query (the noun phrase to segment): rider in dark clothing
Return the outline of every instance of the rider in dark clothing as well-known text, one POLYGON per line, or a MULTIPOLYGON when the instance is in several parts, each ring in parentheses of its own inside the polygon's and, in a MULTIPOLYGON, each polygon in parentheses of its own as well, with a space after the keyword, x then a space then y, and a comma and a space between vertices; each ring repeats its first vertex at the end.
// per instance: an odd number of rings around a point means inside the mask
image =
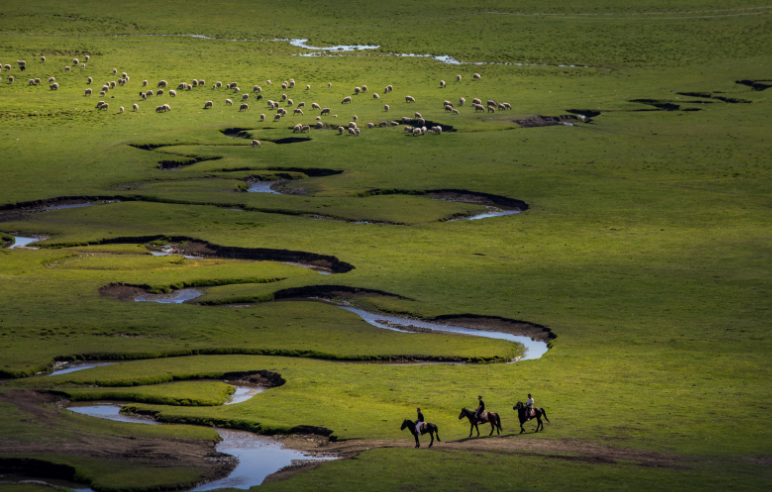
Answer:
POLYGON ((475 417, 479 422, 481 414, 485 411, 485 405, 482 399, 482 396, 478 396, 479 404, 475 412, 475 417))
POLYGON ((421 433, 422 426, 425 421, 424 422, 424 417, 422 413, 420 408, 417 408, 416 434, 420 435, 421 433))

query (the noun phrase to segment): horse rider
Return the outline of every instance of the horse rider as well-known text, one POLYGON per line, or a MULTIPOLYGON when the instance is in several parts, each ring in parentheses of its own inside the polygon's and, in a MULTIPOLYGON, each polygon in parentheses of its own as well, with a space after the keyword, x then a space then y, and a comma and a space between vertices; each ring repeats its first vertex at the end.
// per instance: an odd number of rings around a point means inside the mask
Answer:
POLYGON ((417 435, 421 435, 421 430, 424 423, 424 416, 422 413, 420 408, 417 408, 417 420, 415 426, 416 433, 417 435))
POLYGON ((480 421, 482 413, 485 411, 485 405, 482 399, 482 396, 478 396, 478 398, 479 404, 475 412, 475 417, 478 423, 480 421))
POLYGON ((526 413, 527 420, 528 422, 531 418, 532 413, 534 406, 534 401, 531 394, 528 394, 528 398, 526 402, 526 413))

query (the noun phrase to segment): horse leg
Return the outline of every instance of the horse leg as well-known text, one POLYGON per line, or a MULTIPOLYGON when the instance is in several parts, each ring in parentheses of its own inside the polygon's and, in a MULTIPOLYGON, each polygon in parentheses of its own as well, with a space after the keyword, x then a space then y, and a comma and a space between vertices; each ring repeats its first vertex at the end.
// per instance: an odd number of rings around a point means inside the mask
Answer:
POLYGON ((429 446, 427 447, 431 448, 433 444, 434 438, 434 432, 432 431, 428 432, 430 433, 431 441, 429 446))
POLYGON ((494 421, 491 421, 490 423, 491 427, 491 431, 489 435, 489 437, 492 436, 493 433, 495 429, 495 425, 494 421))
POLYGON ((523 421, 524 420, 520 419, 520 426, 521 430, 520 434, 524 433, 525 431, 525 429, 523 427, 523 421))
POLYGON ((469 438, 473 437, 472 436, 472 434, 474 429, 474 425, 473 423, 472 425, 470 421, 470 430, 469 438))
POLYGON ((481 436, 480 435, 478 424, 475 424, 474 426, 477 432, 477 437, 481 436))
POLYGON ((540 429, 541 424, 541 420, 539 416, 538 415, 536 416, 537 420, 537 426, 535 432, 538 433, 540 429))
POLYGON ((415 448, 419 448, 420 447, 420 443, 418 433, 414 434, 415 441, 416 443, 415 448))

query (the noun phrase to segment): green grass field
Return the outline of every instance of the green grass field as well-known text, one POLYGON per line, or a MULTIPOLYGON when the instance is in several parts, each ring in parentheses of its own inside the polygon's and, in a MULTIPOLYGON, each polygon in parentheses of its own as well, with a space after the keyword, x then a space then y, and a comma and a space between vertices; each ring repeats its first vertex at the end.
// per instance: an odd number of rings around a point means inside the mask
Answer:
MULTIPOLYGON (((770 292, 772 171, 769 99, 772 92, 772 7, 745 1, 550 2, 274 2, 183 3, 171 0, 117 4, 13 0, 0 5, 0 66, 0 139, 0 244, 9 245, 9 234, 46 236, 31 249, 0 248, 0 430, 0 474, 11 472, 11 459, 21 458, 70 467, 73 479, 99 492, 185 489, 212 476, 202 452, 219 439, 211 425, 286 436, 299 426, 322 426, 357 453, 260 488, 269 490, 768 490, 772 485, 770 292), (380 295, 340 299, 367 310, 423 318, 467 314, 502 317, 548 326, 557 337, 541 359, 505 364, 523 348, 507 341, 442 334, 400 333, 372 327, 350 312, 320 302, 273 302, 276 291, 307 286, 346 286, 381 291, 380 295), (150 255, 173 238, 228 247, 283 250, 333 257, 354 269, 330 275, 279 261, 150 255), (132 410, 177 425, 145 426, 99 420, 65 411, 60 400, 121 400, 132 410), (272 371, 287 381, 241 404, 222 406, 232 388, 219 382, 229 372, 272 371), (486 211, 482 205, 433 199, 440 190, 464 190, 526 202, 520 214, 477 220, 458 220, 486 211), (204 295, 182 305, 123 301, 100 294, 100 287, 119 282, 157 293, 194 286, 204 295), (457 419, 461 407, 474 407, 477 394, 503 418, 503 436, 467 441, 468 424, 457 419), (417 451, 399 424, 419 407, 441 430, 443 442, 417 451), (512 406, 530 392, 550 416, 544 432, 520 434, 512 406), (64 360, 108 360, 116 364, 50 377, 39 373, 64 360), (535 116, 588 115, 592 121, 569 120, 574 126, 523 127, 515 121, 535 116), (412 137, 401 120, 416 113, 444 132, 412 137), (39 212, 29 202, 60 199, 107 204, 39 212), (308 46, 377 45, 373 50, 318 52, 291 45, 287 39, 307 39, 308 46), (474 112, 472 98, 510 103, 513 110, 474 112), (278 181, 283 194, 245 192, 254 180, 278 181), (389 365, 378 363, 403 358, 472 364, 389 365), (266 100, 280 101, 289 114, 276 122, 266 100), (130 80, 98 95, 103 83, 117 81, 125 70, 130 80), (162 80, 169 81, 164 94, 140 98, 162 80), (400 54, 450 56, 464 65, 400 54), (355 119, 362 135, 337 134, 355 119), (203 87, 176 89, 193 78, 206 80, 203 87), (326 126, 294 135, 294 124, 326 126), (241 92, 211 86, 237 82, 241 92), (238 111, 244 93, 250 110, 238 111), (312 102, 332 111, 322 117, 312 102), (443 110, 447 99, 460 114, 443 110), (301 101, 305 115, 292 115, 301 101)), ((0 491, 37 492, 41 485, 1 483, 0 491)))

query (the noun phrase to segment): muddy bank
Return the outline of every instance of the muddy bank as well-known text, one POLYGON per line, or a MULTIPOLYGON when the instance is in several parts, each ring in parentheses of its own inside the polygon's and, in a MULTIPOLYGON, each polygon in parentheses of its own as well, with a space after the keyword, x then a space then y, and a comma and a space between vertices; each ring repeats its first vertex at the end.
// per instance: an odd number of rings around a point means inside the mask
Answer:
POLYGON ((137 298, 148 294, 148 289, 143 287, 121 283, 112 283, 99 288, 99 295, 103 297, 110 297, 122 301, 133 301, 137 298))
MULTIPOLYGON (((34 458, 35 455, 58 454, 81 458, 128 462, 151 463, 160 468, 173 467, 195 468, 201 472, 203 480, 216 480, 228 475, 237 466, 233 457, 217 452, 215 441, 199 441, 195 440, 110 436, 87 433, 81 433, 75 441, 59 441, 54 445, 45 441, 19 442, 4 442, 0 436, 0 445, 5 456, 0 459, 0 473, 13 473, 39 477, 50 477, 71 480, 75 479, 75 469, 65 465, 55 465, 34 458)), ((67 425, 68 421, 59 408, 65 402, 62 398, 49 392, 40 390, 10 390, 0 395, 0 400, 13 405, 31 419, 54 429, 67 425)), ((195 486, 194 482, 168 488, 183 488, 195 486)))
POLYGON ((752 80, 744 79, 742 80, 738 80, 734 83, 745 85, 751 87, 755 91, 763 91, 771 87, 772 87, 772 80, 768 79, 764 80, 752 80))
POLYGON ((381 296, 390 297, 407 300, 413 300, 406 297, 374 289, 359 288, 342 285, 316 285, 284 289, 275 292, 273 297, 276 300, 312 298, 326 299, 331 300, 337 298, 346 298, 377 297, 381 296))
MULTIPOLYGON (((73 244, 71 246, 115 244, 144 244, 156 241, 168 241, 175 253, 189 256, 219 258, 266 261, 273 261, 298 264, 335 273, 345 273, 355 269, 353 265, 341 261, 334 256, 290 250, 261 248, 250 248, 227 246, 223 246, 183 236, 145 236, 141 237, 122 237, 105 239, 83 243, 73 244)), ((61 246, 70 246, 70 244, 62 244, 61 246)))
POLYGON ((567 126, 573 126, 575 122, 581 121, 581 119, 575 115, 545 116, 539 115, 535 115, 531 117, 519 120, 506 120, 516 123, 522 127, 527 128, 537 127, 556 126, 560 125, 567 126))
POLYGON ((489 207, 496 207, 505 210, 511 210, 524 211, 529 209, 529 205, 524 201, 504 196, 481 192, 459 189, 412 190, 406 189, 374 189, 359 195, 363 197, 377 195, 391 195, 389 194, 423 196, 432 199, 474 204, 489 207))
POLYGON ((0 222, 8 222, 25 220, 29 214, 44 212, 58 209, 73 208, 114 203, 131 198, 112 196, 67 196, 62 197, 0 205, 0 222))
POLYGON ((461 314, 457 315, 443 315, 435 317, 431 321, 441 322, 464 327, 480 330, 508 333, 513 335, 530 337, 533 340, 547 343, 557 338, 557 335, 549 328, 538 324, 517 320, 494 316, 487 316, 471 314, 461 314))

